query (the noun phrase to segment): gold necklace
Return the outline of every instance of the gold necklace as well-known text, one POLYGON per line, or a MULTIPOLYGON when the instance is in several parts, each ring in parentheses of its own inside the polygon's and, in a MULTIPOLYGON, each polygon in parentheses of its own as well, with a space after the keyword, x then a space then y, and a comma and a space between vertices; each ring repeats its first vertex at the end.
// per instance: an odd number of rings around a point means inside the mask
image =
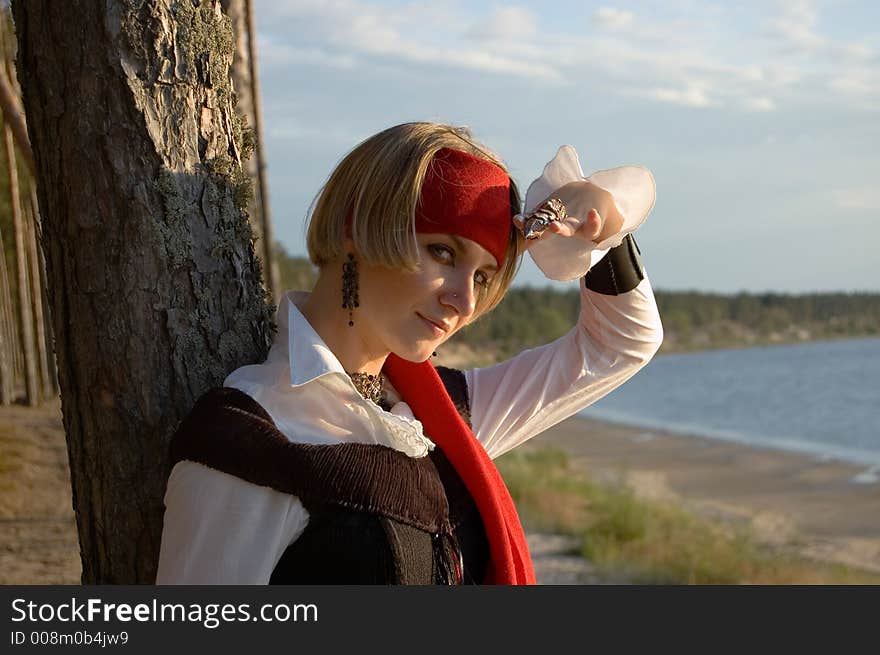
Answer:
POLYGON ((360 394, 366 399, 378 404, 382 398, 383 394, 383 378, 382 374, 372 375, 360 372, 349 373, 347 372, 355 387, 360 394))

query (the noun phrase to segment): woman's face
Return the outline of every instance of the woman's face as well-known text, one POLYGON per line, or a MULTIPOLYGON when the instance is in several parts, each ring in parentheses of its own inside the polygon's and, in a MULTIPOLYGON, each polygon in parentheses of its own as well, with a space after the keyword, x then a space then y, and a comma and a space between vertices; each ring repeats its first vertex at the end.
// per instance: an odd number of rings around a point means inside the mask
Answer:
POLYGON ((481 290, 497 272, 496 260, 487 250, 472 240, 459 236, 440 233, 417 234, 421 266, 419 271, 411 273, 385 267, 359 264, 359 306, 355 313, 355 325, 362 328, 362 338, 373 348, 390 351, 406 360, 418 362, 427 360, 436 348, 472 319, 481 290))

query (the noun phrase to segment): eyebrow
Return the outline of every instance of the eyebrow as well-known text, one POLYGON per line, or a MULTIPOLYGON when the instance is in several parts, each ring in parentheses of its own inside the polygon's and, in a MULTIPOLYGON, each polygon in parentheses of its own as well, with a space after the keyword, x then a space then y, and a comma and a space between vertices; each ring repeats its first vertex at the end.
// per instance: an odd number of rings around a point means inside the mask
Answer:
MULTIPOLYGON (((470 249, 461 238, 455 235, 451 234, 447 236, 449 236, 454 242, 458 248, 461 252, 468 253, 470 249)), ((498 271, 498 267, 495 263, 491 263, 480 267, 496 272, 498 271)))

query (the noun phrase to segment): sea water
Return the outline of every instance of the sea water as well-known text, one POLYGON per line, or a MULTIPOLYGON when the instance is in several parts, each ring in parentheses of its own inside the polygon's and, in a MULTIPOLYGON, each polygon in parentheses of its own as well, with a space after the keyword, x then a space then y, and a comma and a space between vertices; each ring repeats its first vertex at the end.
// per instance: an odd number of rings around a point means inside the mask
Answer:
POLYGON ((734 441, 754 446, 782 449, 865 465, 864 482, 875 482, 880 474, 880 339, 868 338, 659 356, 618 389, 580 413, 586 416, 613 422, 734 441))

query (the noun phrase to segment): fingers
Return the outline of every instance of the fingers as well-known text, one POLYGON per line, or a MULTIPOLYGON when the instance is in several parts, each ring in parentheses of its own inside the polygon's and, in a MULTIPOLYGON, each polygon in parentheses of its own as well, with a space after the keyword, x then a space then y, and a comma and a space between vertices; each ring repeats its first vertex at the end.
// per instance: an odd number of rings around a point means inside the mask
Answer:
POLYGON ((563 221, 552 222, 548 227, 547 232, 551 232, 563 236, 572 236, 575 232, 575 228, 563 221))
MULTIPOLYGON (((565 237, 576 236, 583 239, 595 241, 603 231, 604 220, 596 209, 592 208, 587 215, 586 219, 578 226, 577 220, 570 216, 564 220, 550 222, 539 236, 526 242, 526 250, 532 242, 544 238, 549 234, 555 234, 565 237)), ((522 216, 516 215, 512 218, 518 229, 523 230, 524 220, 522 216)))
POLYGON ((547 231, 561 236, 568 237, 576 236, 580 238, 592 240, 596 238, 602 231, 602 218, 595 209, 591 209, 587 216, 586 220, 580 225, 574 224, 571 220, 552 223, 548 226, 547 231))
POLYGON ((602 218, 597 210, 595 208, 591 209, 583 226, 586 236, 595 241, 601 233, 603 224, 602 218))

